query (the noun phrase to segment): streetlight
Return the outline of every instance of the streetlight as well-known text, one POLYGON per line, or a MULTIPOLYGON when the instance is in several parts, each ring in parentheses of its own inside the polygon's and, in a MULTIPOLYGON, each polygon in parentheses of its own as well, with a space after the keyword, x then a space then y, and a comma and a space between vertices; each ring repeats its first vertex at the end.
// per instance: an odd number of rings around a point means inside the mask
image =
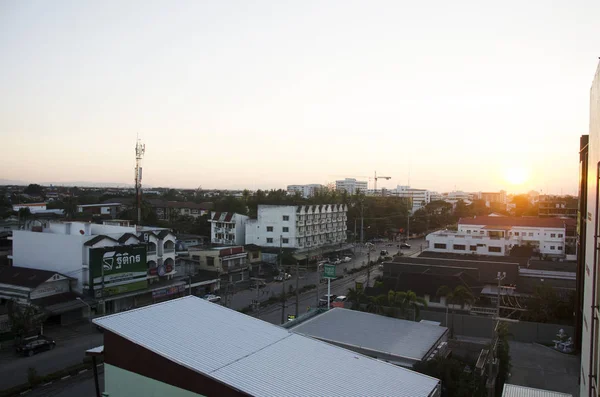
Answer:
POLYGON ((77 300, 85 304, 88 308, 88 321, 91 325, 91 313, 92 311, 91 306, 80 297, 76 297, 76 301, 77 300))

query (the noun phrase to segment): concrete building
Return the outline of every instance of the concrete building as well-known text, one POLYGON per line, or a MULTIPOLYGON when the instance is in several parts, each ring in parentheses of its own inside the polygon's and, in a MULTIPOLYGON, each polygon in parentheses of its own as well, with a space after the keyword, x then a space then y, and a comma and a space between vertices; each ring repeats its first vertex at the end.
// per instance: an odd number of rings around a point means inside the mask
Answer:
POLYGON ((358 181, 354 178, 346 178, 343 180, 336 180, 336 191, 345 191, 349 194, 352 195, 358 192, 358 191, 366 193, 368 190, 368 181, 358 181))
POLYGON ((442 196, 442 200, 443 200, 454 205, 460 200, 461 200, 466 204, 471 204, 474 197, 474 195, 473 194, 461 191, 451 191, 453 192, 443 193, 442 196))
POLYGON ((416 189, 409 186, 404 186, 398 185, 396 189, 392 189, 388 191, 388 195, 391 196, 410 199, 412 204, 411 207, 411 213, 415 214, 414 213, 418 210, 424 207, 432 201, 432 197, 440 196, 435 192, 424 189, 416 189))
POLYGON ((320 184, 308 184, 304 185, 287 185, 287 193, 290 195, 300 194, 303 198, 309 198, 315 195, 315 193, 324 188, 324 186, 320 184))
POLYGON ((175 237, 168 229, 103 225, 78 222, 65 222, 63 223, 51 223, 45 228, 35 228, 36 231, 24 230, 12 231, 13 251, 12 258, 14 266, 51 271, 62 274, 75 280, 72 286, 74 292, 94 300, 100 304, 100 311, 112 312, 153 302, 158 295, 147 296, 156 289, 167 288, 175 276, 175 237))
POLYGON ((401 367, 380 361, 365 355, 291 332, 285 329, 195 297, 186 297, 165 303, 95 319, 94 323, 104 329, 104 345, 95 351, 104 355, 104 392, 111 397, 154 395, 167 396, 309 396, 438 397, 441 392, 440 380, 401 367))
POLYGON ((478 200, 483 200, 487 207, 491 207, 493 203, 494 204, 500 204, 507 205, 507 196, 506 191, 502 190, 499 192, 479 192, 476 196, 478 200))
POLYGON ((246 244, 253 244, 263 247, 275 247, 292 248, 300 250, 311 249, 328 246, 340 245, 346 241, 347 206, 340 204, 327 204, 323 205, 289 206, 265 205, 258 205, 257 218, 246 221, 246 244))
POLYGON ((533 247, 540 254, 560 258, 575 259, 574 255, 567 255, 565 251, 567 243, 567 226, 573 223, 571 219, 523 217, 485 216, 480 216, 471 218, 461 218, 458 223, 458 231, 437 231, 428 235, 426 239, 428 243, 427 251, 454 253, 504 256, 509 254, 512 247, 528 245, 533 247))
POLYGON ((103 204, 77 205, 77 212, 81 214, 87 214, 103 216, 109 217, 113 219, 117 217, 118 212, 121 205, 120 203, 107 203, 103 204))
POLYGON ((600 116, 600 63, 595 74, 590 93, 590 109, 589 142, 587 146, 587 157, 583 162, 580 156, 580 166, 587 166, 583 174, 587 176, 587 183, 584 190, 580 189, 581 195, 580 200, 584 202, 586 211, 579 220, 581 255, 584 255, 580 264, 585 264, 583 274, 583 285, 582 320, 580 392, 580 396, 596 396, 600 387, 600 333, 598 328, 600 297, 600 284, 597 280, 600 276, 600 269, 598 257, 597 239, 600 213, 598 206, 600 200, 598 196, 600 176, 600 116))
POLYGON ((18 211, 21 209, 29 209, 30 213, 34 214, 41 211, 45 211, 47 210, 47 206, 45 202, 43 203, 36 203, 20 204, 16 204, 11 207, 13 207, 13 211, 18 211))
POLYGON ((448 328, 440 326, 394 318, 342 308, 334 308, 305 320, 292 323, 290 327, 286 327, 293 333, 313 338, 363 354, 373 357, 379 360, 409 368, 416 364, 443 354, 447 351, 448 328))
POLYGON ((211 243, 217 245, 244 245, 246 240, 246 223, 249 218, 248 216, 230 212, 211 212, 209 220, 211 224, 211 243))
POLYGON ((564 217, 577 218, 578 202, 577 197, 567 196, 540 195, 538 203, 538 217, 564 217))
POLYGON ((219 274, 221 279, 230 282, 238 282, 250 279, 250 266, 247 255, 243 246, 233 246, 225 248, 221 247, 214 248, 192 247, 188 248, 189 258, 197 264, 198 268, 202 270, 215 271, 219 274))

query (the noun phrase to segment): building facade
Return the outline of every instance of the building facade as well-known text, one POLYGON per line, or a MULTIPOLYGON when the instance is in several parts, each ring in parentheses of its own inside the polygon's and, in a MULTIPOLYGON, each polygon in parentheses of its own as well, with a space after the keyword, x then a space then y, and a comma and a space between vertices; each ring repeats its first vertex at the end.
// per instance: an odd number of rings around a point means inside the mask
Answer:
POLYGON ((323 205, 291 206, 258 205, 257 219, 247 220, 246 225, 246 244, 253 244, 263 247, 276 247, 300 249, 310 249, 344 243, 346 239, 347 206, 340 204, 327 204, 323 205))
POLYGON ((538 216, 543 217, 567 217, 576 218, 578 209, 578 199, 570 196, 563 196, 541 195, 540 194, 538 204, 538 216))
POLYGON ((230 212, 211 212, 209 220, 211 224, 211 243, 217 245, 245 245, 246 228, 245 224, 249 218, 248 216, 230 212))
POLYGON ((581 217, 580 230, 585 228, 583 244, 584 251, 579 253, 584 256, 581 262, 585 268, 583 284, 584 288, 582 307, 581 368, 580 379, 580 396, 597 396, 599 391, 600 359, 600 333, 599 324, 600 312, 599 308, 600 300, 600 284, 598 280, 600 273, 597 250, 597 236, 600 232, 598 225, 600 213, 599 208, 600 196, 598 198, 600 171, 600 64, 596 71, 590 92, 590 108, 589 139, 586 161, 579 164, 583 165, 589 164, 586 172, 587 176, 586 196, 580 198, 586 201, 585 206, 586 214, 581 217))
POLYGON ((108 203, 104 204, 77 205, 77 213, 96 215, 109 217, 115 219, 121 205, 120 203, 108 203))
POLYGON ((190 259, 197 263, 198 268, 202 270, 215 271, 218 273, 221 279, 232 283, 247 280, 249 279, 250 266, 247 255, 243 246, 233 246, 226 248, 214 248, 190 247, 188 251, 190 259))
POLYGON ((346 178, 343 180, 336 180, 336 191, 345 191, 349 194, 352 195, 358 192, 358 191, 366 193, 368 190, 368 181, 359 181, 354 178, 346 178))
POLYGON ((287 185, 287 193, 290 195, 300 194, 302 197, 307 198, 314 197, 315 193, 324 188, 324 186, 320 184, 308 184, 304 185, 287 185))

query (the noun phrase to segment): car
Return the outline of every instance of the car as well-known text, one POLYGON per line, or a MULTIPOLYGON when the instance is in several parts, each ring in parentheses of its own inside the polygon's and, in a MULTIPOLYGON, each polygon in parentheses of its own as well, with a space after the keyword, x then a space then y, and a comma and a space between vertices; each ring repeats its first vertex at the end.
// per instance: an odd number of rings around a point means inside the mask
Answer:
POLYGON ((342 263, 342 260, 338 258, 331 258, 330 261, 333 265, 338 265, 342 263))
POLYGON ((383 250, 380 252, 380 256, 381 256, 385 257, 389 255, 387 250, 383 250))
POLYGON ((54 349, 56 342, 52 339, 41 335, 36 337, 24 339, 21 343, 17 345, 15 349, 18 354, 22 354, 30 357, 39 352, 54 349))
POLYGON ((344 307, 344 302, 348 301, 346 296, 339 296, 335 298, 331 304, 332 307, 344 307))
POLYGON ((266 283, 263 281, 253 281, 250 287, 251 289, 262 288, 266 287, 266 283))
POLYGON ((202 299, 208 300, 209 302, 216 303, 221 301, 221 297, 216 295, 210 294, 206 294, 202 299))
POLYGON ((352 258, 348 256, 345 257, 341 260, 345 263, 346 263, 350 262, 352 258))
POLYGON ((324 295, 319 299, 319 306, 327 306, 328 302, 330 303, 334 301, 337 297, 337 295, 332 294, 326 295, 328 294, 324 295))
POLYGON ((289 280, 293 277, 289 274, 287 273, 281 273, 274 278, 275 281, 280 281, 289 280))
POLYGON ((402 243, 401 245, 400 243, 400 247, 401 249, 405 248, 408 249, 412 247, 410 245, 406 243, 402 243))

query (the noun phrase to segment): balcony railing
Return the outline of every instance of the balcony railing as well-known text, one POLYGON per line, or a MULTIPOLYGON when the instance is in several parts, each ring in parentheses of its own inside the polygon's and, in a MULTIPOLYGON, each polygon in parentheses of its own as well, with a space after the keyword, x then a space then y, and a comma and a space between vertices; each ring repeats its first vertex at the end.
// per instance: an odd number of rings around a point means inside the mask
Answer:
POLYGON ((174 247, 172 248, 164 248, 163 252, 166 253, 171 253, 175 252, 175 248, 174 247))
POLYGON ((297 225, 300 226, 304 226, 305 222, 303 221, 297 221, 297 225))
POLYGON ((151 251, 147 251, 147 256, 156 255, 157 253, 156 249, 155 249, 151 251))

